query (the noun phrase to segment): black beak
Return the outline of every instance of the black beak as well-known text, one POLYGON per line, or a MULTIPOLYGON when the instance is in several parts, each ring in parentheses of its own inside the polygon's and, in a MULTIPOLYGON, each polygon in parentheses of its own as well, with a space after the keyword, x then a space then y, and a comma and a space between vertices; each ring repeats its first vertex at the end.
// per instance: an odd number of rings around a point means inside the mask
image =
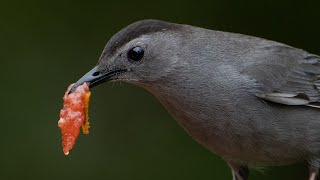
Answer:
POLYGON ((95 67, 87 73, 75 83, 71 89, 70 88, 69 94, 75 91, 76 88, 86 82, 89 83, 89 88, 92 88, 102 83, 112 80, 115 75, 127 71, 124 69, 118 69, 112 70, 102 73, 101 74, 98 70, 98 68, 97 66, 95 67))

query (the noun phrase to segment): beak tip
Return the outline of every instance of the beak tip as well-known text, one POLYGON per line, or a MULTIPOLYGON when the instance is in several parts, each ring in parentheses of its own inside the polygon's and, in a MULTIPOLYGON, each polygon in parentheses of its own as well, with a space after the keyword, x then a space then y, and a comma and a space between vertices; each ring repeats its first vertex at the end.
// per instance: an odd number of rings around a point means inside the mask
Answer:
POLYGON ((75 91, 74 84, 70 90, 69 89, 68 95, 69 95, 74 92, 74 89, 75 91))
POLYGON ((87 83, 91 84, 90 82, 96 78, 96 77, 92 75, 97 72, 97 67, 95 67, 91 70, 81 78, 73 85, 68 93, 69 94, 73 93, 76 89, 78 86, 82 85, 82 84, 87 82, 87 83))
POLYGON ((79 86, 76 82, 71 88, 68 93, 68 95, 74 92, 75 90, 78 86, 79 86))

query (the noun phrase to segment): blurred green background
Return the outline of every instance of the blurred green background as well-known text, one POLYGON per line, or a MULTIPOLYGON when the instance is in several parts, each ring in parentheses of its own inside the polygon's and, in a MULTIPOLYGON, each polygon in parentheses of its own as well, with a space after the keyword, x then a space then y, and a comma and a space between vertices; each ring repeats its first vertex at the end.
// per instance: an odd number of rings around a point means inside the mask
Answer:
MULTIPOLYGON (((90 108, 91 132, 87 137, 81 134, 69 157, 62 154, 60 131, 57 124, 62 104, 62 97, 68 85, 74 82, 95 65, 106 42, 112 35, 125 26, 137 20, 151 18, 221 30, 236 32, 263 37, 282 42, 304 49, 316 54, 320 54, 320 13, 318 0, 308 1, 277 0, 259 1, 218 0, 176 1, 171 0, 151 1, 142 0, 130 1, 119 0, 107 1, 60 1, 30 1, 0 0, 0 22, 1 102, 0 106, 1 120, 0 179, 9 180, 22 179, 47 180, 65 180, 69 179, 86 180, 90 179, 135 180, 195 180, 231 179, 231 174, 226 164, 218 157, 212 154, 192 140, 177 124, 152 95, 140 88, 123 83, 108 83, 93 89, 90 108)), ((251 179, 306 179, 306 168, 301 164, 286 167, 264 168, 262 173, 254 170, 251 174, 251 179)))

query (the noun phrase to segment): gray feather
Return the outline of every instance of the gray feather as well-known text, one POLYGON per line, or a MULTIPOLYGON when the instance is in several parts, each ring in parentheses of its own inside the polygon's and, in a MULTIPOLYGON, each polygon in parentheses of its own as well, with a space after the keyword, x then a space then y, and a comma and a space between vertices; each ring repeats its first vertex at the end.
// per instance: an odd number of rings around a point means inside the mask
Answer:
POLYGON ((274 102, 289 105, 306 105, 313 102, 319 102, 320 95, 319 90, 319 82, 318 80, 320 72, 320 64, 319 66, 320 56, 312 55, 304 51, 295 49, 284 45, 282 46, 277 45, 272 49, 268 48, 269 52, 273 52, 271 57, 260 57, 263 58, 269 58, 267 62, 258 64, 253 63, 252 66, 247 67, 244 71, 245 74, 248 74, 260 84, 262 88, 262 93, 257 95, 257 96, 263 99, 274 102), (287 94, 291 94, 295 97, 286 97, 287 94))

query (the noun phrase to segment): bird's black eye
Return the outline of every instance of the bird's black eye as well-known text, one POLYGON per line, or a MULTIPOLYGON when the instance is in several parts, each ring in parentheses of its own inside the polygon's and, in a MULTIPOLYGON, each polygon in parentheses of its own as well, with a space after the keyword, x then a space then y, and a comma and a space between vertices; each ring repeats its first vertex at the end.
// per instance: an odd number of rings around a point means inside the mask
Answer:
POLYGON ((129 59, 134 61, 138 61, 142 59, 144 55, 144 51, 143 48, 142 48, 138 46, 136 47, 134 47, 128 51, 128 57, 129 59))

